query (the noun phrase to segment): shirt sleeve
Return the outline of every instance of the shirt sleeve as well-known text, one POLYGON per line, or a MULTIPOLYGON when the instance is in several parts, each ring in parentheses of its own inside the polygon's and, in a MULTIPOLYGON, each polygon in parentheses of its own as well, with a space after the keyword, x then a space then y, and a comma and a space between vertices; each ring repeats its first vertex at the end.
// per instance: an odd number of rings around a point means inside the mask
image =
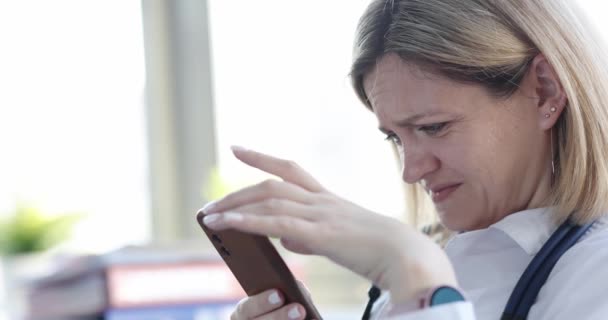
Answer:
POLYGON ((473 306, 471 302, 466 301, 462 302, 457 302, 435 306, 415 311, 409 311, 399 312, 397 308, 393 308, 389 303, 384 314, 380 314, 378 318, 380 320, 427 320, 474 320, 476 319, 473 306))
POLYGON ((400 311, 398 306, 393 306, 390 300, 390 294, 384 290, 372 309, 371 320, 439 320, 474 320, 476 319, 474 311, 473 304, 469 301, 451 303, 415 311, 400 311))

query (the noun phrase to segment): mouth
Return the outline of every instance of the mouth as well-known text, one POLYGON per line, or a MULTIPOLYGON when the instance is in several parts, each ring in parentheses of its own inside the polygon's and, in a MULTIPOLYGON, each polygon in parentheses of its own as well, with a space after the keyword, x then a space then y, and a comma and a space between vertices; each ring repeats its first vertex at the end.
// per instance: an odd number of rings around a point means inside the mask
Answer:
POLYGON ((435 203, 439 203, 444 201, 463 183, 457 183, 453 184, 445 185, 435 187, 430 189, 430 194, 433 202, 435 203))

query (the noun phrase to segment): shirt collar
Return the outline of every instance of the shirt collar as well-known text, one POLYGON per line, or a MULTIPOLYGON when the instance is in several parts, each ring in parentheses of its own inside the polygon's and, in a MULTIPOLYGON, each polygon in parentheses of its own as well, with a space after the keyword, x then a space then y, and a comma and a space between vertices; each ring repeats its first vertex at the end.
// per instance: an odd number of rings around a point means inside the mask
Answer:
POLYGON ((528 255, 535 255, 558 227, 552 214, 552 207, 546 208, 536 208, 517 212, 509 215, 489 227, 490 228, 502 231, 518 244, 528 255))

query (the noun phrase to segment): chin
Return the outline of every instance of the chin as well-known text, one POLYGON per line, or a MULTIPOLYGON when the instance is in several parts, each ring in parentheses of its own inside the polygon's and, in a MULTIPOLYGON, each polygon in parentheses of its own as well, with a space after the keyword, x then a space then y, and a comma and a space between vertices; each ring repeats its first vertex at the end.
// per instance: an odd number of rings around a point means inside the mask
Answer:
POLYGON ((439 219, 443 226, 452 231, 457 232, 466 231, 470 231, 478 229, 481 229, 476 221, 469 216, 463 216, 463 212, 471 212, 468 210, 461 210, 437 209, 437 212, 439 219))

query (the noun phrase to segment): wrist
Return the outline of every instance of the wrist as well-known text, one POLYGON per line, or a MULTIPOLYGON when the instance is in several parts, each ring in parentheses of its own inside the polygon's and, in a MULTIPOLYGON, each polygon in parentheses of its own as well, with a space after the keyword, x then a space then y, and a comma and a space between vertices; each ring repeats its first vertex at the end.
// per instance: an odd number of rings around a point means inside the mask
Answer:
POLYGON ((397 232, 400 236, 391 238, 387 247, 390 253, 386 255, 394 258, 388 261, 388 268, 378 284, 381 288, 387 289, 390 293, 392 303, 398 304, 410 301, 422 292, 438 286, 445 285, 457 287, 456 277, 451 263, 442 248, 422 233, 406 228, 410 227, 400 225, 397 232), (416 249, 412 250, 412 244, 416 244, 416 249))
POLYGON ((419 298, 431 289, 443 286, 457 287, 458 285, 450 265, 449 270, 430 270, 424 266, 416 265, 408 268, 407 272, 403 272, 403 276, 401 280, 391 281, 392 286, 388 289, 391 295, 391 303, 397 305, 410 302, 419 298))
POLYGON ((388 306, 386 314, 388 316, 393 316, 416 311, 427 308, 453 303, 466 301, 464 293, 456 287, 448 285, 444 285, 442 286, 434 287, 420 292, 412 299, 406 302, 398 304, 395 304, 391 301, 388 306))
POLYGON ((458 287, 458 285, 453 268, 450 261, 443 251, 437 251, 435 254, 427 255, 423 261, 415 261, 410 257, 405 257, 401 258, 402 263, 398 263, 393 266, 397 267, 390 278, 388 288, 391 295, 391 302, 397 304, 407 302, 417 297, 423 292, 425 292, 432 288, 445 285, 454 287, 458 287))

